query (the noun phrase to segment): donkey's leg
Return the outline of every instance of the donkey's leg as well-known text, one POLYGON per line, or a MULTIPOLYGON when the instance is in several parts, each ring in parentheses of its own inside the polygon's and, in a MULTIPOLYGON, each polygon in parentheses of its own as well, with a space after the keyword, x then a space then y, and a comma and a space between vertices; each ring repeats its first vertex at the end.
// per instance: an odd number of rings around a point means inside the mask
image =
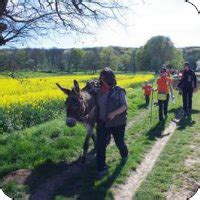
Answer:
POLYGON ((92 127, 90 125, 86 125, 86 131, 87 129, 86 136, 83 146, 83 151, 82 162, 85 162, 86 160, 88 150, 89 146, 89 140, 92 135, 92 127))
POLYGON ((89 146, 89 143, 90 135, 86 135, 86 136, 83 146, 83 152, 82 159, 81 159, 83 163, 86 161, 87 154, 89 146))

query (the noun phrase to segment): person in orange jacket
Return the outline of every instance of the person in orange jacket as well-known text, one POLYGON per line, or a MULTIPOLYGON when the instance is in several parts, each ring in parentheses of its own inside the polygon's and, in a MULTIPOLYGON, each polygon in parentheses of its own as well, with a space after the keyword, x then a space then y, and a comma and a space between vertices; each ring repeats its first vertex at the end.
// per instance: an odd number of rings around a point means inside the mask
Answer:
POLYGON ((143 87, 142 88, 144 92, 145 99, 146 103, 146 107, 150 106, 149 105, 150 100, 150 96, 152 92, 152 89, 151 84, 150 86, 146 80, 145 83, 143 87))
POLYGON ((166 68, 162 68, 160 71, 160 78, 158 78, 157 83, 157 87, 156 91, 158 91, 158 97, 159 115, 159 120, 162 121, 163 121, 163 112, 166 119, 168 112, 169 93, 170 94, 171 92, 172 98, 173 99, 174 99, 173 92, 172 83, 172 79, 167 76, 167 72, 166 68))

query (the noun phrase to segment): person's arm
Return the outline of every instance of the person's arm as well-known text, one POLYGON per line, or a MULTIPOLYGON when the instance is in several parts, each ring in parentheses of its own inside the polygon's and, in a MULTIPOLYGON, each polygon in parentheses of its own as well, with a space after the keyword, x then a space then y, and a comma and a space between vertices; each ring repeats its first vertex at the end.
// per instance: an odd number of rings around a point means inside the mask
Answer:
POLYGON ((176 87, 177 89, 182 91, 183 89, 183 87, 185 83, 184 84, 185 80, 183 75, 180 80, 179 81, 179 82, 176 87))
POLYGON ((194 74, 194 87, 196 90, 197 86, 197 78, 195 72, 194 74))
POLYGON ((194 73, 194 89, 193 89, 195 93, 197 90, 197 78, 195 72, 194 73))
POLYGON ((172 79, 170 79, 170 94, 173 101, 174 97, 175 99, 174 94, 172 82, 172 79))
POLYGON ((120 95, 120 100, 122 105, 117 109, 114 111, 108 114, 108 119, 112 120, 114 117, 121 114, 127 110, 127 104, 125 94, 123 91, 120 95))
POLYGON ((153 89, 155 88, 152 88, 153 93, 154 92, 158 91, 158 85, 157 83, 157 88, 153 89))
POLYGON ((175 99, 174 94, 173 87, 171 83, 170 86, 170 95, 173 101, 175 99))
POLYGON ((108 119, 112 120, 114 118, 118 115, 119 115, 124 112, 126 111, 127 107, 126 105, 122 105, 121 107, 114 111, 108 114, 108 119))
POLYGON ((158 87, 159 81, 158 79, 156 83, 157 83, 157 88, 153 89, 155 88, 152 88, 153 93, 154 92, 158 91, 158 87))

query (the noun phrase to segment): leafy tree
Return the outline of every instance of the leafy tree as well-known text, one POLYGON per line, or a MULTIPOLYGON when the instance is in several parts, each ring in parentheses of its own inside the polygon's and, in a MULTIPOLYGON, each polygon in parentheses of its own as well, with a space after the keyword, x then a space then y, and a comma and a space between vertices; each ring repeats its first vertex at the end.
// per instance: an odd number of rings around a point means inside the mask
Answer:
POLYGON ((127 72, 130 67, 131 63, 130 64, 131 58, 131 53, 129 52, 127 53, 125 53, 120 56, 120 60, 122 64, 122 70, 126 72, 127 72))
MULTIPOLYGON (((25 50, 23 49, 18 49, 20 50, 15 50, 15 56, 16 58, 15 59, 17 68, 20 69, 22 63, 25 63, 27 59, 27 54, 25 50)), ((25 69, 25 64, 24 67, 25 69)))
POLYGON ((179 67, 180 64, 183 60, 182 52, 178 51, 174 46, 170 38, 163 36, 155 36, 148 40, 144 47, 140 48, 137 53, 137 64, 139 65, 140 69, 144 70, 144 69, 153 71, 158 72, 160 68, 164 65, 170 65, 174 67, 175 68, 179 67))
POLYGON ((85 53, 84 51, 80 49, 75 49, 75 48, 71 50, 70 56, 69 60, 70 58, 70 63, 73 68, 74 68, 77 73, 78 69, 79 68, 80 68, 82 58, 84 57, 85 53))
POLYGON ((2 71, 6 70, 6 68, 9 64, 9 59, 8 52, 4 51, 0 51, 0 71, 2 71))
POLYGON ((93 72, 94 74, 99 67, 99 54, 98 49, 94 48, 95 49, 91 49, 87 51, 86 50, 84 56, 82 60, 82 69, 87 70, 93 70, 93 72))
POLYGON ((49 67, 47 68, 51 68, 48 70, 58 70, 58 69, 60 70, 64 68, 63 57, 64 50, 62 49, 53 48, 48 50, 47 50, 46 54, 48 65, 49 67))
POLYGON ((195 70, 197 66, 196 63, 200 58, 200 48, 198 47, 191 47, 183 49, 184 59, 189 62, 190 62, 191 65, 194 70, 195 70))
POLYGON ((130 65, 130 71, 133 71, 135 74, 137 70, 136 61, 136 52, 138 52, 134 49, 132 52, 131 56, 130 65))
POLYGON ((141 47, 137 50, 136 55, 135 61, 136 63, 136 69, 139 70, 148 70, 148 68, 146 66, 148 65, 147 60, 147 56, 146 58, 144 47, 141 47))
POLYGON ((171 61, 170 63, 169 61, 169 65, 171 65, 171 67, 177 69, 181 69, 183 65, 184 61, 182 50, 178 49, 174 49, 173 53, 173 57, 171 61))
POLYGON ((114 53, 114 49, 112 47, 108 47, 106 48, 102 48, 99 54, 100 62, 101 67, 103 68, 104 67, 110 67, 114 69, 117 69, 118 59, 117 55, 114 53))

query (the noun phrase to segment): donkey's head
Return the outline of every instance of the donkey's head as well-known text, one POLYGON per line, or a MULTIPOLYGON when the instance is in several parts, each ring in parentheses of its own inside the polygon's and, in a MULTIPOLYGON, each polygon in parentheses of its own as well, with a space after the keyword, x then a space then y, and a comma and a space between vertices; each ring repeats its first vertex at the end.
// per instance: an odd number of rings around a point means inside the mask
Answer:
POLYGON ((66 107, 66 125, 70 127, 71 127, 75 126, 77 121, 80 121, 82 115, 83 117, 85 110, 85 106, 84 101, 82 97, 78 82, 75 79, 74 81, 74 87, 71 89, 72 90, 61 87, 57 82, 57 85, 67 96, 65 103, 66 107))

